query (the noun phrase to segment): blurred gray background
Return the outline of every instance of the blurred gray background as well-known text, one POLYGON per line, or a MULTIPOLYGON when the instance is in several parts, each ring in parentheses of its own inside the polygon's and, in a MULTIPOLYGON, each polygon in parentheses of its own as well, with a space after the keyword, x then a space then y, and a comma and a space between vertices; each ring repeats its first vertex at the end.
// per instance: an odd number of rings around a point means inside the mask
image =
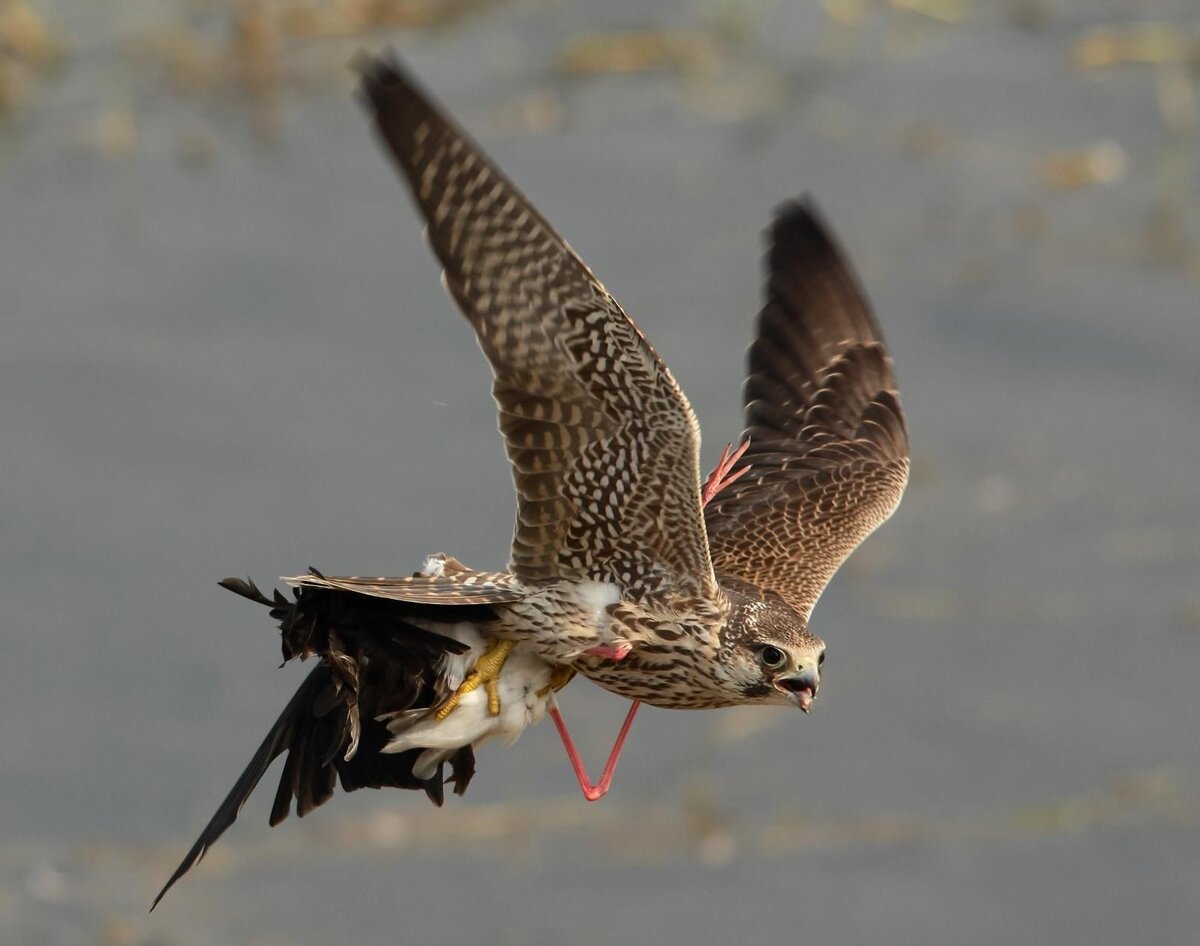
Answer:
MULTIPOLYGON (((826 0, 623 0, 121 3, 0 3, 0 628, 0 940, 9 945, 586 943, 1193 944, 1200 942, 1200 216, 1196 137, 1200 23, 1193 0, 826 0), (806 190, 818 199, 856 261, 894 352, 915 450, 907 500, 837 577, 813 618, 831 653, 818 711, 644 712, 608 799, 590 806, 579 796, 552 726, 532 729, 514 749, 485 748, 470 793, 438 811, 410 793, 358 793, 269 832, 273 771, 234 829, 150 917, 145 909, 306 671, 278 665, 278 639, 265 613, 215 586, 227 574, 269 581, 312 565, 333 573, 403 574, 440 549, 482 568, 504 564, 514 505, 481 355, 440 285, 416 215, 353 102, 349 59, 391 43, 578 249, 660 350, 694 403, 705 432, 705 467, 739 431, 739 382, 760 288, 761 233, 776 203, 806 190)), ((561 695, 565 713, 598 768, 625 705, 580 679, 561 695)))

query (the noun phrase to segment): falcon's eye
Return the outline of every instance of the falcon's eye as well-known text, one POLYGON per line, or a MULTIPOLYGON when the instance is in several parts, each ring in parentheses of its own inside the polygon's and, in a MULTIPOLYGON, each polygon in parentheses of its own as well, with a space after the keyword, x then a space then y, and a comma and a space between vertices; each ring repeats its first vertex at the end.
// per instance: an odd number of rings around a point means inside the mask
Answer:
POLYGON ((818 667, 823 666, 824 662, 825 664, 826 655, 825 651, 822 651, 819 656, 818 661, 818 667))
POLYGON ((773 646, 770 645, 763 647, 760 653, 760 660, 764 667, 771 669, 778 669, 786 662, 787 656, 782 650, 773 646))

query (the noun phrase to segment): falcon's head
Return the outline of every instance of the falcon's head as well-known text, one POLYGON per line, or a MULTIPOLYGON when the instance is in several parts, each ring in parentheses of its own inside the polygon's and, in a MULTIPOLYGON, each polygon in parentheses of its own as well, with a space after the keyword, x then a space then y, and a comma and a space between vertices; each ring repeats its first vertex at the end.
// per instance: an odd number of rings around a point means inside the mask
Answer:
POLYGON ((734 593, 729 595, 733 606, 725 629, 722 633, 719 660, 731 685, 740 690, 740 703, 796 706, 808 714, 818 694, 826 647, 822 640, 810 633, 805 622, 790 607, 772 596, 753 598, 734 593))

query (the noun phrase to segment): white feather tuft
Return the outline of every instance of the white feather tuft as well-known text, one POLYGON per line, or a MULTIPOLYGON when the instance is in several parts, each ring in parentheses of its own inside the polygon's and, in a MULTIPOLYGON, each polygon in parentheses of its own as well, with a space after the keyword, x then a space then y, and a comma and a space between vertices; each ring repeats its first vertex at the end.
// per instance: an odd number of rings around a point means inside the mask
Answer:
POLYGON ((445 557, 440 554, 428 556, 424 561, 421 570, 421 574, 426 577, 443 577, 445 568, 445 557))
POLYGON ((579 582, 578 591, 582 604, 592 612, 592 618, 596 627, 605 627, 608 622, 607 608, 621 600, 621 594, 620 589, 616 584, 608 582, 589 582, 579 582))

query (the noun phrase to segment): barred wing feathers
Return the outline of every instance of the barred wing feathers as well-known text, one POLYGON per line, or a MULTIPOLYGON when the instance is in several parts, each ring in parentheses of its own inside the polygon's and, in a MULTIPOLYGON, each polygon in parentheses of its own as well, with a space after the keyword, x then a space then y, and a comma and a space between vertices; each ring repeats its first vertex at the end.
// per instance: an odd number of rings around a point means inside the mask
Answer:
POLYGON ((777 594, 807 620, 823 589, 846 557, 896 509, 908 477, 908 437, 889 354, 854 273, 813 204, 793 201, 779 210, 771 231, 767 267, 766 302, 759 316, 757 336, 749 352, 749 374, 744 391, 748 474, 722 492, 704 511, 715 570, 777 594))
POLYGON ((511 573, 478 571, 469 568, 453 557, 442 553, 428 558, 422 571, 406 577, 327 576, 311 568, 307 574, 282 579, 294 587, 345 591, 367 596, 423 605, 487 605, 509 603, 519 600, 524 595, 511 573))
POLYGON ((700 510, 699 430, 691 407, 661 359, 588 268, 522 194, 424 94, 393 60, 370 60, 363 71, 363 95, 379 133, 407 181, 428 224, 428 239, 443 265, 446 286, 474 328, 494 374, 493 391, 519 500, 511 554, 511 571, 522 581, 591 579, 618 582, 627 598, 654 600, 679 595, 712 598, 717 594, 700 510))

